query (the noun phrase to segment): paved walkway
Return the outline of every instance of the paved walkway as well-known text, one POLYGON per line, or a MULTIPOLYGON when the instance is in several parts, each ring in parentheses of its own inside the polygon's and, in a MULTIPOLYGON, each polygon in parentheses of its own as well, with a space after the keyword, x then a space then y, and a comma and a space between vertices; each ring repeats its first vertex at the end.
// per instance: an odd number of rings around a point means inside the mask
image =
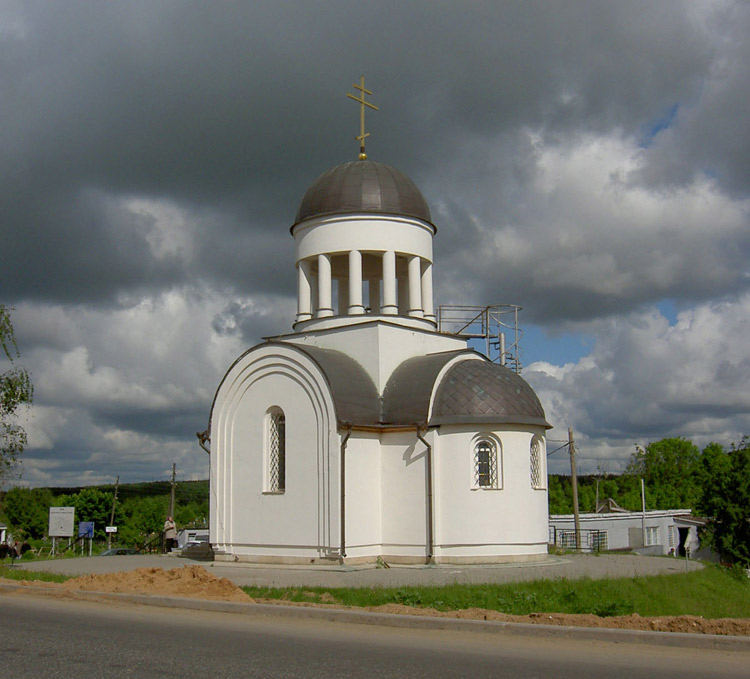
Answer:
POLYGON ((193 560, 172 555, 143 555, 69 558, 38 562, 18 563, 14 568, 78 575, 124 571, 147 567, 173 568, 188 565, 201 565, 215 575, 227 578, 239 585, 278 586, 365 587, 385 587, 415 585, 427 586, 460 583, 499 583, 541 579, 562 579, 632 577, 682 572, 703 568, 699 563, 676 558, 610 554, 601 556, 587 555, 551 556, 544 561, 490 565, 393 566, 389 568, 357 567, 334 565, 298 566, 279 566, 217 563, 193 560))

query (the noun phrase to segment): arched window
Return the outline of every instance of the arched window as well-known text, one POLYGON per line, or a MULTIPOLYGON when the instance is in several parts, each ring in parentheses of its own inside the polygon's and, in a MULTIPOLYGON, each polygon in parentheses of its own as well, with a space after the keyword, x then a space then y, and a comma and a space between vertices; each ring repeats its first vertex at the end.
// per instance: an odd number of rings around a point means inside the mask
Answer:
POLYGON ((268 488, 270 492, 284 492, 285 488, 285 416, 282 410, 278 408, 274 408, 269 412, 268 421, 268 488))
POLYGON ((481 438, 474 443, 474 488, 498 488, 498 461, 497 446, 492 440, 485 438, 481 438))
POLYGON ((531 487, 535 489, 544 489, 546 486, 546 482, 543 463, 543 451, 544 449, 542 439, 538 436, 533 436, 530 446, 530 477, 531 487))

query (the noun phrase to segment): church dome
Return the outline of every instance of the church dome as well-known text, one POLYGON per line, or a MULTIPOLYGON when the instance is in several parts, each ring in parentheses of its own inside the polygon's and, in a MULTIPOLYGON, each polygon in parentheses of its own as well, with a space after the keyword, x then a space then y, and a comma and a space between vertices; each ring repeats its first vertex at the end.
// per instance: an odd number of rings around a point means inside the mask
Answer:
POLYGON ((431 223, 430 211, 426 201, 414 183, 405 174, 386 164, 367 160, 359 160, 340 165, 330 169, 321 175, 308 189, 301 203, 295 219, 295 224, 313 217, 346 213, 387 214, 411 217, 431 223))

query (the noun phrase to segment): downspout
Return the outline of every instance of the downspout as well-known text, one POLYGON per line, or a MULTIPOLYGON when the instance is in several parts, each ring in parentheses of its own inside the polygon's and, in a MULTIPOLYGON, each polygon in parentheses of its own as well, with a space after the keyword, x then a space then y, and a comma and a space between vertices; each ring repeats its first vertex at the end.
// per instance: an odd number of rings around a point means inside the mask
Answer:
POLYGON ((432 447, 421 434, 419 424, 415 425, 417 437, 426 447, 427 475, 427 487, 426 492, 428 521, 427 522, 427 563, 431 562, 433 558, 434 544, 433 492, 432 451, 432 447))
POLYGON ((200 447, 207 453, 210 455, 210 449, 206 446, 206 442, 210 444, 210 434, 208 429, 204 431, 196 433, 200 447))
POLYGON ((341 443, 340 452, 340 469, 341 473, 340 482, 341 497, 340 514, 340 525, 341 529, 340 542, 340 558, 342 562, 346 555, 345 549, 346 545, 345 538, 346 534, 345 525, 346 514, 345 512, 346 508, 345 493, 346 488, 345 481, 346 477, 345 472, 345 455, 346 447, 352 431, 351 425, 347 425, 347 432, 341 443))

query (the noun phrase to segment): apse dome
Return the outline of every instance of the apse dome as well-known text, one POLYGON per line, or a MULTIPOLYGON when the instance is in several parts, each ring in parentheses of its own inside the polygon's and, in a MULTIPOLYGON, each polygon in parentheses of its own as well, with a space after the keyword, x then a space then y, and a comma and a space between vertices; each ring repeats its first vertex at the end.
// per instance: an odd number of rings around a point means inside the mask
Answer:
POLYGON ((359 160, 340 165, 330 169, 317 178, 307 191, 301 203, 295 219, 295 225, 304 220, 320 216, 348 213, 385 214, 416 218, 431 224, 431 216, 427 203, 419 190, 409 177, 398 170, 386 164, 369 160, 359 160))

